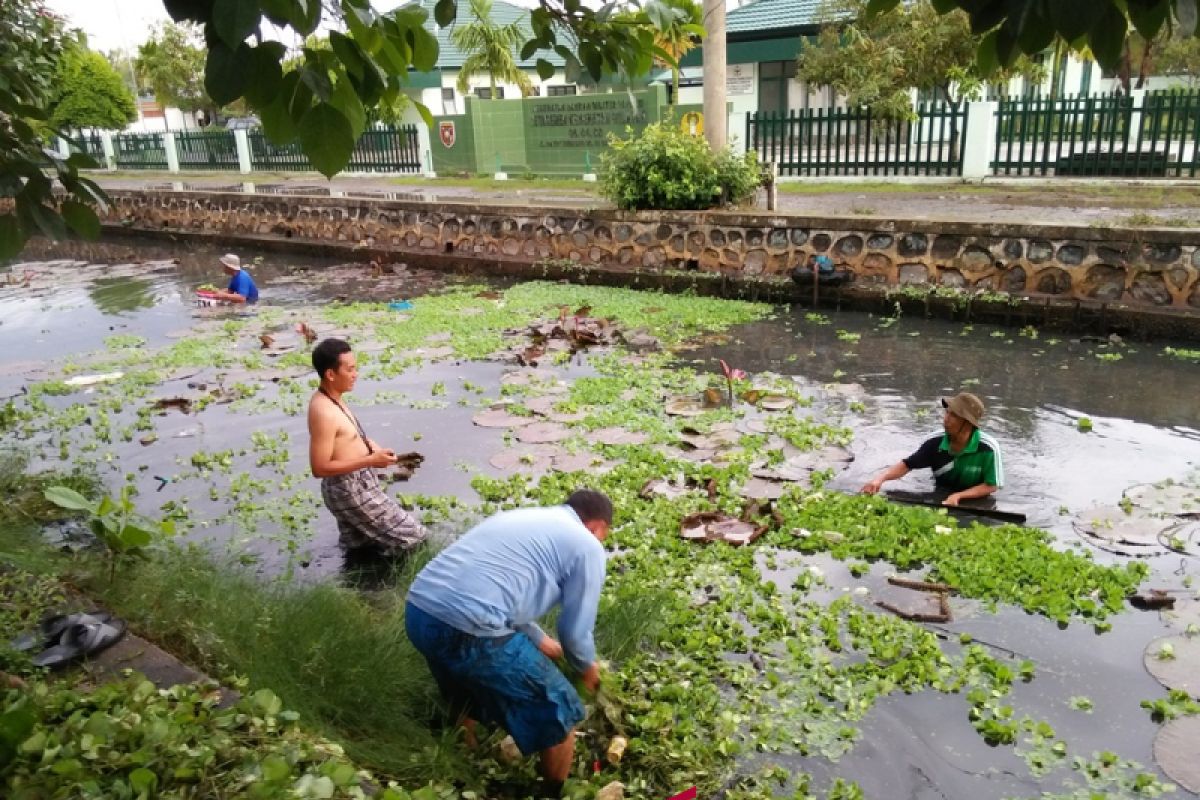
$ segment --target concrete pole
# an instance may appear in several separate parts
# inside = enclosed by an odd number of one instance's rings
[[[989,176],[991,171],[991,159],[994,151],[997,123],[998,102],[993,101],[977,101],[967,103],[966,128],[963,146],[962,169],[962,177],[967,180],[981,180]]]
[[[238,155],[239,167],[241,173],[246,174],[250,173],[252,169],[251,154],[248,139],[247,131],[243,129],[234,130],[236,150]]]
[[[68,159],[71,154],[69,142],[66,138],[59,136],[61,137],[57,137],[57,153],[60,158],[64,160]]]
[[[106,168],[110,171],[116,171],[116,159],[115,148],[113,142],[112,133],[108,131],[101,131],[101,139],[104,158]]]
[[[176,133],[167,131],[163,135],[163,139],[168,171],[172,173],[178,173],[180,170],[176,137]]]
[[[705,136],[713,152],[723,151],[727,143],[726,90],[726,15],[725,0],[703,0],[703,15],[706,34],[703,44],[703,104]]]

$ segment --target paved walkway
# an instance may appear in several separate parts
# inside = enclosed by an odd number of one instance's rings
[[[888,219],[919,219],[1008,223],[1081,224],[1096,226],[1200,228],[1200,182],[1105,181],[1031,178],[998,180],[972,184],[914,179],[911,183],[867,183],[800,181],[780,186],[780,212],[788,214],[861,216]],[[331,191],[357,196],[424,201],[476,201],[489,204],[595,206],[607,205],[593,184],[573,181],[426,179],[416,176],[341,176],[328,181],[316,174],[256,173],[252,178],[257,192],[326,194]],[[242,190],[243,176],[236,173],[183,174],[122,172],[97,176],[102,186],[125,189],[143,187],[169,188]]]

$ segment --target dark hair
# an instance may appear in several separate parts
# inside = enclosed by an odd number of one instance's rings
[[[589,489],[581,489],[572,493],[567,499],[565,504],[574,510],[583,523],[595,520],[600,520],[611,526],[613,519],[613,506],[611,500],[601,492]]]
[[[319,379],[324,379],[325,372],[330,369],[337,369],[341,355],[352,351],[349,343],[343,340],[334,338],[328,338],[323,340],[314,347],[312,354],[312,364],[318,375]]]

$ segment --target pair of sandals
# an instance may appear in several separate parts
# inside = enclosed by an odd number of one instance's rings
[[[122,639],[127,629],[126,623],[101,610],[94,610],[89,612],[49,615],[43,618],[36,629],[22,634],[9,642],[11,648],[20,652],[41,651],[31,660],[35,666],[53,669],[65,666],[83,657],[97,654]]]

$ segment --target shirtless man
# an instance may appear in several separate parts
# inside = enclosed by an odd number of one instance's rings
[[[397,454],[368,438],[342,396],[352,390],[357,379],[357,366],[350,345],[342,340],[330,338],[320,342],[313,350],[312,362],[321,384],[309,401],[308,424],[310,436],[310,463],[312,474],[322,480],[321,489],[323,500],[337,522],[342,542],[348,548],[373,547],[390,556],[411,550],[426,538],[427,533],[420,523],[383,490],[373,469],[389,467],[397,462]]]

